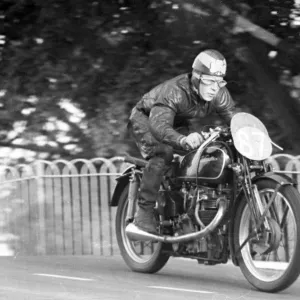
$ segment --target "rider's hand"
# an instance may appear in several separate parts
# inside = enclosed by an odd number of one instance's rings
[[[181,139],[180,143],[183,148],[186,149],[195,149],[197,148],[203,143],[204,139],[200,133],[194,132],[185,137]]]

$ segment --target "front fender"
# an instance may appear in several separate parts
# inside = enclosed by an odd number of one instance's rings
[[[242,197],[243,197],[243,190],[241,190],[234,201],[231,212],[231,219],[229,225],[229,246],[233,263],[237,266],[238,262],[235,255],[234,242],[234,221],[238,207]],[[260,180],[267,179],[272,180],[281,185],[282,186],[287,185],[291,185],[296,186],[297,184],[288,176],[284,174],[277,174],[273,172],[268,172],[261,175],[258,175],[252,178],[252,183],[254,184]]]
[[[282,185],[291,185],[296,186],[297,184],[295,181],[288,176],[284,174],[280,174],[273,172],[267,172],[262,175],[258,175],[252,178],[252,183],[254,183],[262,179],[269,179],[274,181]]]

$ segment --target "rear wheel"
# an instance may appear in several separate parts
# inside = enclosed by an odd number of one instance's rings
[[[286,185],[280,189],[267,215],[269,230],[261,230],[255,237],[251,238],[238,255],[238,259],[241,270],[248,281],[255,287],[260,290],[267,292],[278,292],[290,286],[297,278],[300,272],[300,194],[292,185]],[[234,238],[236,251],[242,245],[254,228],[249,207],[244,196],[241,202],[235,218],[235,233]],[[277,183],[271,180],[262,180],[256,183],[262,200],[265,205],[269,202],[275,191]]]
[[[170,256],[163,251],[167,249],[167,245],[160,242],[150,242],[131,241],[125,233],[126,223],[126,218],[128,203],[128,193],[129,185],[123,191],[120,197],[117,210],[116,219],[116,234],[117,240],[121,254],[124,260],[131,270],[138,272],[149,273],[154,273],[160,270],[167,262]]]

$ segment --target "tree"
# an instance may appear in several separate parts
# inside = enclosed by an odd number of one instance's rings
[[[300,137],[298,134],[300,108],[297,102],[291,96],[287,87],[279,83],[284,71],[290,71],[292,75],[300,72],[300,48],[297,41],[290,42],[285,36],[294,37],[295,33],[294,29],[290,28],[283,30],[281,25],[287,25],[287,21],[293,5],[293,1],[286,1],[282,6],[281,2],[273,1],[263,5],[258,1],[247,1],[248,7],[240,5],[245,3],[235,3],[235,8],[237,11],[232,10],[229,6],[217,0],[210,1],[204,0],[200,0],[196,3],[206,6],[212,13],[228,20],[227,31],[234,33],[227,39],[223,39],[223,43],[226,43],[238,60],[244,64],[249,74],[255,79],[256,83],[264,92],[263,98],[267,105],[265,108],[273,116],[268,121],[272,126],[274,139],[284,143],[287,149],[299,153],[300,149]],[[253,103],[247,103],[255,114],[261,117],[266,121],[266,116],[261,114],[261,110],[262,102],[260,98],[252,98]],[[272,60],[269,56],[270,51],[276,49],[279,53],[278,58]],[[277,10],[283,11],[279,19],[275,20],[272,16],[272,10],[278,15]],[[193,7],[189,4],[184,4],[185,9],[193,11]],[[250,18],[250,20],[237,13],[239,10]],[[278,123],[274,130],[274,118]],[[197,15],[204,15],[196,10]],[[228,4],[232,4],[228,0]]]
[[[2,109],[0,145],[27,148],[54,156],[68,157],[73,156],[89,157],[117,155],[129,150],[134,154],[134,149],[126,134],[126,123],[130,110],[143,94],[161,81],[185,72],[189,72],[194,57],[205,48],[218,48],[227,57],[229,68],[228,73],[229,89],[238,104],[256,114],[266,122],[275,141],[288,145],[290,151],[299,151],[299,144],[289,143],[291,135],[295,141],[295,130],[299,122],[297,117],[298,103],[289,95],[295,92],[295,86],[283,84],[294,80],[295,58],[298,52],[281,55],[287,44],[279,41],[291,34],[290,42],[297,44],[295,30],[280,25],[282,19],[276,19],[270,12],[275,6],[284,8],[281,18],[286,18],[292,7],[291,3],[282,5],[281,1],[263,2],[269,5],[262,5],[257,1],[228,1],[204,0],[193,1],[193,12],[187,11],[184,1],[164,1],[102,0],[97,1],[67,0],[63,1],[3,0],[0,5],[0,9],[5,16],[5,42],[1,53],[0,98]],[[264,43],[257,40],[257,35],[248,43],[251,35],[244,30],[249,23],[254,23],[264,29]],[[268,53],[276,47],[279,55],[270,60]],[[81,115],[74,120],[74,114],[68,110],[75,106]],[[210,118],[194,124],[197,126],[216,121]],[[288,100],[292,109],[281,110]],[[275,37],[274,44],[265,43]],[[287,125],[288,130],[281,134]]]

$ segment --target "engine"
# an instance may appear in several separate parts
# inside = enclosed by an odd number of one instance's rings
[[[191,219],[195,225],[199,225],[203,227],[207,225],[212,221],[216,214],[218,209],[218,199],[221,197],[226,197],[229,206],[229,202],[232,196],[232,188],[227,185],[220,184],[215,188],[204,186],[196,186],[195,184],[183,183],[182,187],[180,191],[183,197],[183,212],[187,214]]]
[[[204,186],[197,186],[193,183],[188,183],[184,182],[179,192],[181,197],[177,194],[177,198],[170,195],[172,199],[169,207],[173,207],[169,212],[173,217],[174,222],[173,229],[174,236],[183,235],[198,231],[199,231],[209,225],[216,215],[218,208],[218,199],[222,198],[226,198],[228,205],[232,196],[232,189],[229,185],[220,184],[215,188]],[[224,246],[224,224],[226,224],[226,214],[221,223],[216,230],[205,238],[187,243],[173,244],[173,251],[177,254],[191,256],[189,255],[205,256],[209,260],[219,260],[221,256]]]

